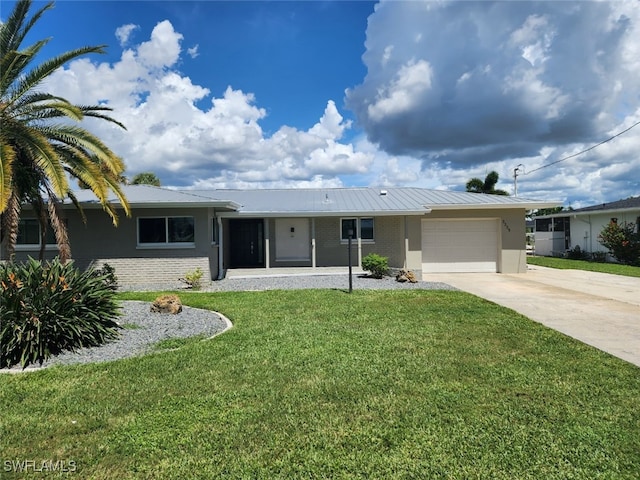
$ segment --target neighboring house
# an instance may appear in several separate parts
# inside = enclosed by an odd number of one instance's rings
[[[558,206],[553,202],[541,202],[506,196],[409,188],[374,189],[370,188],[247,190],[173,190],[145,185],[122,187],[132,209],[131,219],[122,216],[116,229],[89,190],[75,192],[87,218],[86,226],[72,204],[64,205],[74,261],[80,268],[108,263],[114,267],[121,284],[173,281],[198,267],[211,279],[222,279],[229,268],[321,267],[348,266],[348,232],[353,231],[352,262],[359,266],[364,255],[375,253],[388,257],[390,267],[410,269],[428,279],[429,273],[482,271],[516,273],[526,271],[525,212],[531,209]],[[17,259],[39,255],[39,224],[24,207]],[[56,254],[55,242],[49,238],[48,257]]]
[[[640,226],[640,196],[612,202],[596,205],[555,214],[536,217],[535,242],[535,254],[546,256],[562,256],[567,251],[579,246],[582,251],[591,253],[598,252],[607,252],[606,248],[598,242],[598,236],[604,227],[611,222],[630,222],[636,224],[636,232]]]

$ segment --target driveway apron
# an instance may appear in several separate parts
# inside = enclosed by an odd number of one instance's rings
[[[530,266],[526,274],[460,273],[427,275],[425,280],[441,282],[514,310],[542,324],[636,365],[640,367],[640,278],[629,277],[576,270],[564,270]]]

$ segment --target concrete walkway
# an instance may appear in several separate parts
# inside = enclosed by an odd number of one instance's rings
[[[461,273],[426,275],[425,280],[445,283],[516,311],[542,324],[636,365],[640,367],[640,278],[629,277],[576,270],[562,270],[529,265],[528,273],[522,274]]]

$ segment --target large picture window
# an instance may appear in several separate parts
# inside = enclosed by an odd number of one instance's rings
[[[374,219],[370,217],[363,218],[341,218],[341,241],[348,241],[349,235],[349,230],[352,230],[353,234],[352,239],[357,239],[359,237],[364,241],[374,242]]]
[[[18,234],[16,243],[16,247],[33,248],[39,248],[40,246],[41,227],[38,219],[20,219],[18,226]],[[55,235],[49,224],[47,224],[46,235],[46,245],[56,245]]]
[[[189,246],[194,244],[194,217],[148,217],[146,218],[138,218],[138,244],[142,246],[151,246],[172,245]]]

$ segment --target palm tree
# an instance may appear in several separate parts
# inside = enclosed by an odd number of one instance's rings
[[[145,184],[143,185],[161,186],[161,182],[155,173],[151,172],[141,172],[133,177],[131,181],[131,185],[140,185]]]
[[[104,53],[104,46],[87,46],[67,52],[33,66],[32,61],[50,39],[40,40],[27,47],[22,46],[25,37],[44,12],[54,6],[52,1],[27,19],[32,0],[19,0],[9,18],[0,28],[0,211],[9,261],[13,259],[22,204],[31,203],[43,227],[48,220],[54,232],[61,261],[71,258],[65,223],[60,219],[59,208],[62,201],[68,197],[79,208],[69,186],[67,175],[75,178],[91,189],[116,226],[118,221],[116,210],[108,201],[109,192],[113,192],[123,207],[126,215],[130,215],[129,205],[121,189],[120,180],[125,164],[98,137],[69,121],[80,122],[85,116],[102,119],[125,129],[123,125],[106,114],[111,109],[103,106],[74,105],[63,98],[37,90],[41,83],[57,69],[72,60],[90,53]],[[42,236],[46,228],[41,228]]]
[[[486,177],[484,181],[479,178],[473,178],[467,182],[466,187],[466,192],[479,193],[491,194],[500,195],[509,195],[506,191],[499,189],[494,189],[497,183],[499,178],[499,174],[495,171],[491,171]]]

